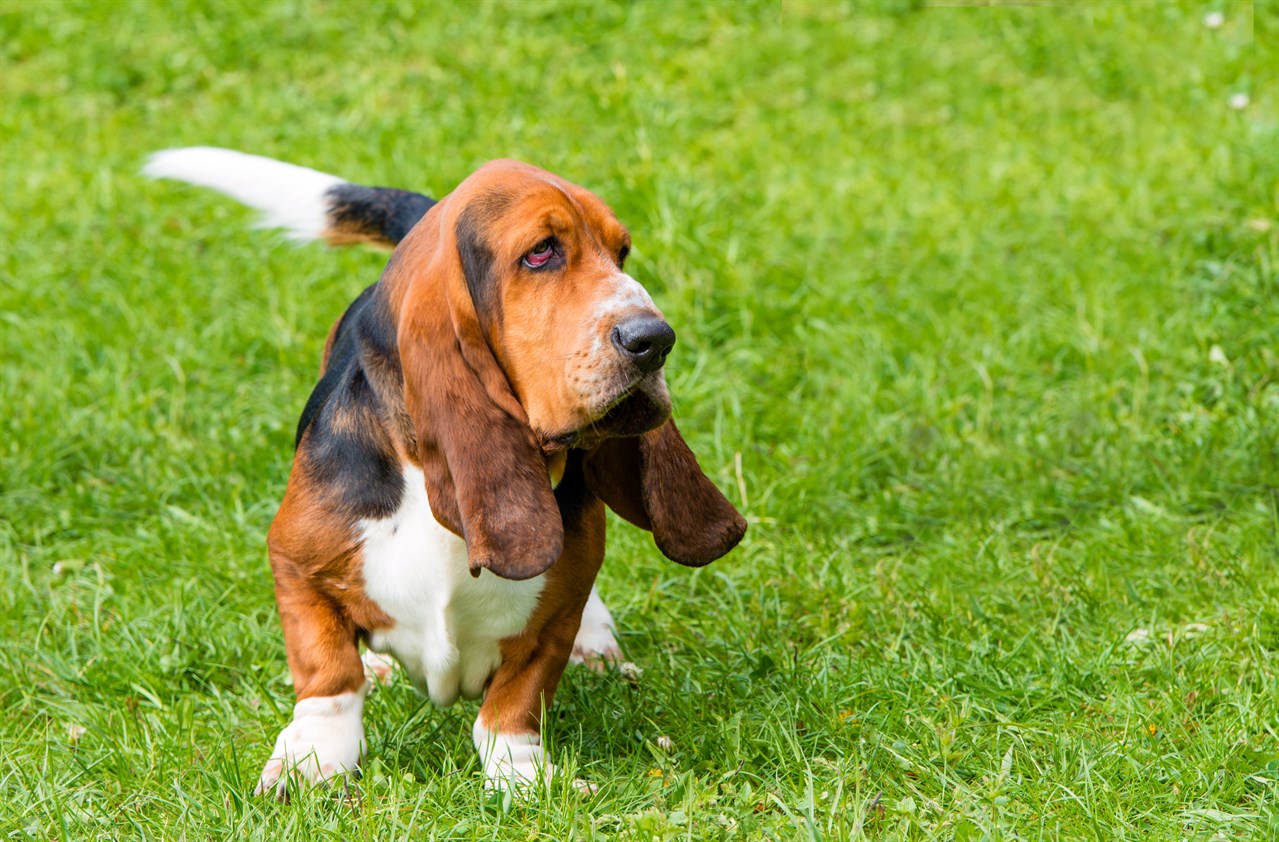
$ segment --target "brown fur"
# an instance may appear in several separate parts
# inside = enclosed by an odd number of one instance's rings
[[[393,622],[364,593],[354,525],[332,515],[325,490],[316,486],[301,448],[292,469],[286,494],[268,535],[269,554],[274,576],[277,605],[284,628],[287,655],[297,697],[330,696],[358,688],[364,680],[358,650],[359,639],[368,629],[389,627]]]
[[[604,507],[598,500],[592,500],[580,514],[578,527],[567,535],[563,555],[548,572],[543,592],[536,609],[523,632],[501,643],[502,663],[485,694],[480,715],[487,730],[505,733],[539,733],[541,711],[549,708],[572,651],[584,608],[604,557],[605,522]]]
[[[622,517],[640,528],[651,530],[658,546],[668,558],[689,566],[702,566],[724,555],[740,541],[747,528],[746,522],[702,471],[672,420],[637,437],[608,439],[586,458],[586,482],[591,490]]]
[[[358,346],[358,371],[368,395],[355,409],[338,403],[325,418],[327,434],[351,437],[387,463],[420,465],[432,511],[441,524],[465,539],[472,572],[485,568],[512,580],[547,574],[541,598],[524,631],[502,642],[502,662],[485,696],[481,718],[492,731],[535,732],[543,705],[549,705],[571,652],[583,610],[604,555],[604,503],[654,536],[663,553],[684,564],[704,564],[730,550],[745,531],[745,522],[703,474],[672,421],[660,373],[627,399],[628,413],[604,415],[628,388],[617,362],[583,350],[601,346],[609,352],[610,323],[596,313],[601,286],[618,275],[629,235],[599,198],[540,169],[502,160],[482,168],[432,209],[401,243],[371,300],[386,311],[379,324],[395,347]],[[299,699],[353,691],[363,680],[357,642],[370,631],[390,627],[393,621],[364,594],[357,521],[343,489],[326,485],[314,453],[324,444],[302,434],[287,492],[267,538],[290,663]],[[556,236],[568,257],[563,272],[529,274],[519,262],[544,237]],[[568,505],[551,488],[561,475],[578,490]],[[323,368],[328,368],[340,330],[338,321],[325,344]],[[653,427],[638,438],[614,438],[613,422],[632,435]],[[580,383],[601,384],[599,401]],[[639,312],[661,315],[642,303]]]
[[[545,572],[559,557],[563,536],[543,457],[548,438],[586,426],[594,419],[567,382],[575,368],[597,364],[596,360],[577,360],[597,332],[607,348],[608,325],[591,316],[591,291],[601,277],[618,273],[618,256],[630,237],[598,198],[527,165],[501,160],[484,167],[434,208],[400,246],[399,258],[385,276],[398,314],[398,338],[405,376],[405,404],[417,434],[417,451],[435,516],[443,525],[466,539],[472,572],[487,568],[507,578],[527,578]],[[459,256],[458,228],[467,209],[475,209],[467,219],[492,255],[491,306],[506,316],[481,320]],[[520,276],[519,258],[549,234],[558,237],[568,254],[571,268],[555,279]]]

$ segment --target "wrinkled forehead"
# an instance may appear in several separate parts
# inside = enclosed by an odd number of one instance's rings
[[[525,252],[540,240],[554,235],[566,242],[585,239],[606,250],[611,250],[628,238],[627,231],[609,207],[593,193],[546,171],[514,161],[497,161],[484,166],[457,188],[464,205],[462,213],[466,228],[483,239],[492,251],[507,257]]]

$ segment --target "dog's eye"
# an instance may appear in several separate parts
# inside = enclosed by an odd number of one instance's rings
[[[523,265],[531,269],[540,269],[549,263],[555,256],[555,238],[547,238],[539,243],[522,258]]]
[[[630,245],[623,245],[620,250],[618,259],[619,267],[624,267],[625,262],[630,252]]]

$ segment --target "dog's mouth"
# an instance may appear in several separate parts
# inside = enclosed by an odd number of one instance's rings
[[[660,372],[638,379],[607,403],[597,419],[576,430],[543,438],[542,449],[548,454],[572,448],[592,450],[608,438],[637,436],[661,425],[671,416],[671,402]]]

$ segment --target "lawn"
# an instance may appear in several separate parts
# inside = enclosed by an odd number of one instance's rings
[[[1251,2],[1068,2],[995,8],[912,2],[708,3],[0,2],[0,839],[1089,839],[1275,839],[1279,821],[1279,4]],[[443,194],[486,159],[516,156],[560,173],[602,195],[634,232],[631,272],[648,287],[680,335],[668,369],[681,427],[705,467],[752,522],[742,547],[698,572],[665,562],[646,535],[614,519],[602,586],[640,680],[570,670],[547,723],[553,758],[567,773],[550,791],[519,799],[486,794],[469,737],[474,705],[436,711],[401,681],[369,698],[370,757],[357,792],[309,792],[285,806],[249,794],[293,703],[263,540],[289,473],[293,432],[331,322],[384,265],[384,253],[287,245],[223,197],[136,175],[149,151],[197,143],[235,147],[374,183]],[[589,798],[572,789],[574,776],[599,786]]]

